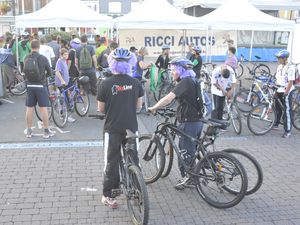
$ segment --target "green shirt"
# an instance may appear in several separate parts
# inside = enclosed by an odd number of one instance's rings
[[[102,44],[102,45],[97,48],[95,52],[96,57],[98,58],[99,55],[105,50],[106,50],[107,47],[106,46]]]
[[[19,58],[20,62],[24,62],[24,58],[31,52],[30,41],[28,41],[23,49],[23,46],[22,48],[21,42],[18,42],[18,50]],[[16,54],[16,42],[15,42],[12,48],[13,54]]]

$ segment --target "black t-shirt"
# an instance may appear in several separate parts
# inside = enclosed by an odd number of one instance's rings
[[[196,83],[194,79],[192,78],[184,78],[178,83],[172,91],[176,96],[177,101],[178,99],[179,105],[177,109],[177,118],[179,122],[190,122],[197,121],[200,119],[196,109],[198,109],[196,97]]]
[[[69,50],[69,55],[68,59],[71,63],[69,70],[69,73],[70,77],[77,77],[79,76],[79,72],[75,64],[75,62],[76,50],[72,48],[72,49]]]
[[[168,56],[166,55],[167,56],[160,55],[157,60],[155,64],[159,69],[168,69],[168,65],[169,61],[170,61]]]
[[[133,132],[137,132],[138,128],[136,113],[136,109],[137,99],[143,96],[144,92],[142,87],[139,81],[135,79],[128,75],[114,75],[102,81],[98,93],[97,100],[105,103],[105,110],[106,118],[104,128],[104,132],[113,133],[125,133],[127,128]]]
[[[196,58],[193,54],[190,59],[193,63],[196,59],[198,62],[198,64],[197,65],[193,67],[193,70],[196,74],[198,78],[200,75],[200,73],[202,65],[202,58],[201,56],[197,57]]]

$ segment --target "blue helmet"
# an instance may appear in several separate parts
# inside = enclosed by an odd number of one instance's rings
[[[170,46],[165,44],[165,45],[162,46],[162,50],[169,49],[170,49]]]
[[[275,56],[278,58],[288,58],[290,53],[288,53],[290,52],[286,50],[282,50],[278,52]]]
[[[180,66],[186,69],[192,69],[193,67],[193,63],[191,61],[184,57],[176,57],[172,59],[169,63],[169,64],[173,65]]]
[[[198,54],[200,54],[202,51],[200,47],[199,46],[195,46],[191,48],[193,49],[191,50],[193,50]]]
[[[113,58],[117,61],[127,61],[125,62],[129,61],[130,57],[131,59],[131,54],[129,50],[124,48],[118,48],[116,49],[115,49],[112,55]]]

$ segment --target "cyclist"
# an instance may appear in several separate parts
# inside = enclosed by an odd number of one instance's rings
[[[235,85],[236,81],[235,73],[231,67],[225,64],[216,67],[212,72],[211,88],[211,92],[213,97],[213,110],[211,116],[211,118],[215,119],[222,120],[225,101],[225,96],[227,96],[227,98],[231,98],[234,92]]]
[[[163,45],[162,48],[162,53],[157,59],[155,63],[156,67],[160,70],[164,70],[168,68],[168,64],[170,60],[169,58],[170,50],[170,46],[168,45]]]
[[[280,50],[276,55],[279,65],[277,68],[276,75],[276,84],[280,86],[277,90],[276,94],[279,100],[282,104],[284,107],[284,111],[281,109],[280,104],[276,99],[275,104],[275,105],[277,116],[277,121],[275,121],[274,129],[277,129],[281,119],[282,114],[283,115],[284,123],[284,134],[281,136],[284,138],[288,138],[291,134],[292,123],[291,122],[291,97],[290,93],[293,88],[293,82],[295,79],[295,68],[292,64],[288,62],[289,54],[290,53],[286,50]]]
[[[197,111],[198,107],[196,97],[197,99],[195,78],[196,74],[192,69],[194,64],[189,60],[184,57],[177,57],[172,60],[168,63],[172,66],[171,67],[173,79],[178,82],[174,89],[170,93],[164,97],[153,106],[148,108],[154,114],[156,110],[167,105],[174,99],[178,100],[179,105],[177,109],[177,119],[179,123],[178,128],[185,132],[187,134],[195,138],[200,137],[203,125],[199,120],[200,118]],[[179,144],[181,155],[187,164],[191,163],[192,158],[196,151],[196,144],[189,139],[185,137],[179,137]],[[190,181],[189,177],[186,177],[183,165],[179,165],[180,172],[183,179],[174,187],[177,189],[183,189]]]
[[[138,129],[136,110],[140,110],[142,103],[143,90],[139,81],[131,77],[132,62],[133,58],[131,54],[127,49],[121,48],[114,49],[110,63],[110,68],[113,74],[101,82],[97,98],[100,103],[100,111],[106,115],[106,118],[104,126],[104,175],[103,190],[102,203],[112,208],[117,208],[118,204],[112,195],[112,189],[119,189],[119,162],[121,158],[120,151],[120,147],[125,144],[126,128],[136,133]],[[138,165],[137,151],[134,152],[135,163]]]
[[[193,47],[196,45],[194,43],[190,43],[188,46],[189,50],[187,53],[186,58],[190,60],[192,55],[193,55],[192,51],[193,53]]]
[[[141,47],[138,52],[137,59],[137,63],[136,63],[134,68],[133,77],[139,80],[141,80],[143,76],[143,71],[151,67],[152,63],[146,63],[144,60],[144,58],[147,54],[148,56],[148,49],[145,47]]]
[[[201,52],[201,48],[199,46],[196,46],[192,47],[192,56],[190,58],[191,62],[192,60],[193,66],[193,70],[195,73],[197,78],[200,78],[200,73],[202,65],[202,58],[200,54]]]

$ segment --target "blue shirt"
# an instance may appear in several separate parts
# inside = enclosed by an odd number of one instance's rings
[[[137,62],[134,68],[133,75],[134,78],[142,78],[143,72],[143,68],[142,70],[139,64],[139,62],[144,60],[143,56],[139,55],[137,57]]]

